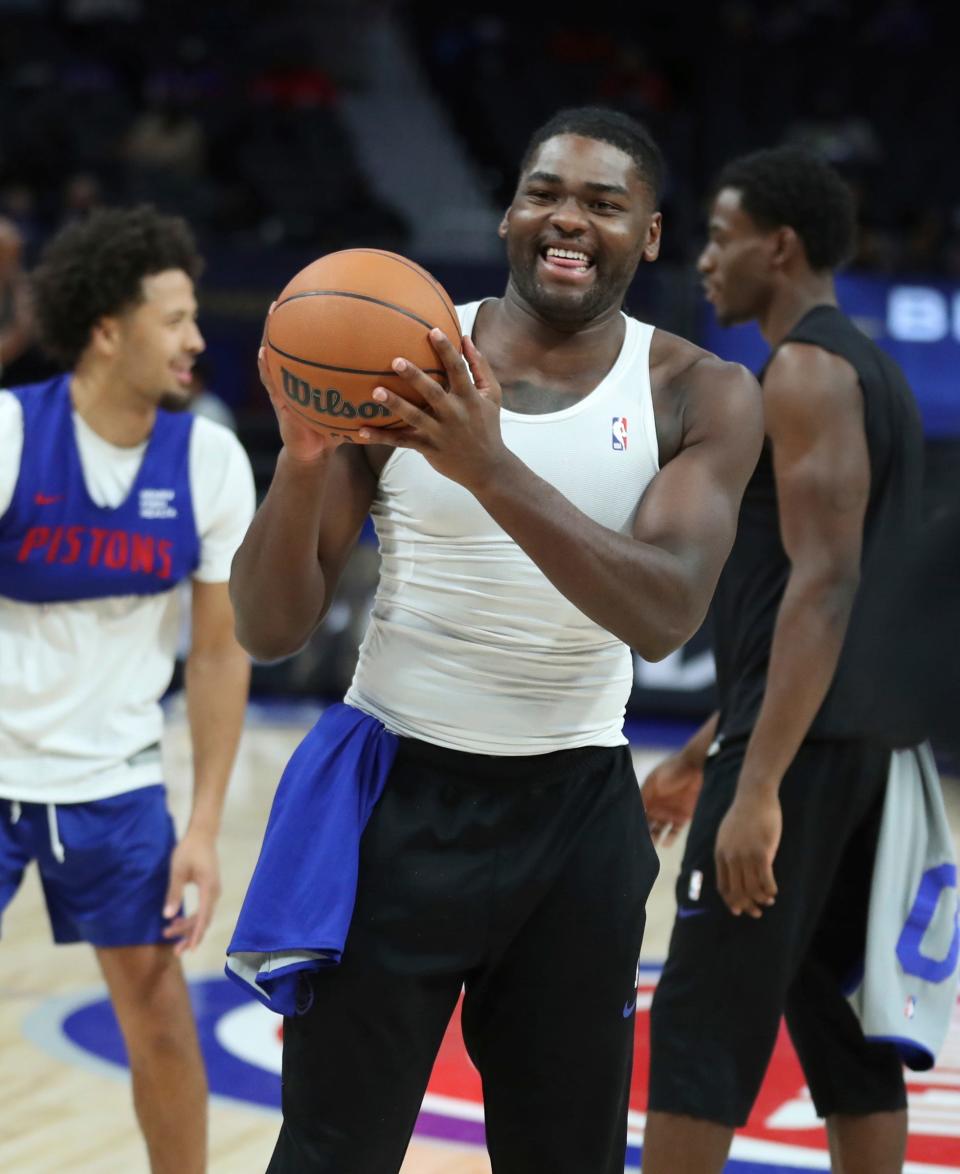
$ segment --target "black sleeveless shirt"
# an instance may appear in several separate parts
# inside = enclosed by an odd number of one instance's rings
[[[871,709],[885,687],[863,654],[860,614],[877,615],[869,597],[882,582],[884,564],[903,548],[919,524],[923,461],[922,425],[912,393],[898,365],[834,306],[824,305],[811,309],[782,340],[816,345],[845,359],[856,370],[863,396],[865,429],[870,463],[870,494],[865,516],[861,576],[850,625],[832,685],[807,735],[820,738],[858,738],[868,736],[876,724],[870,720]],[[726,739],[751,732],[763,697],[776,618],[791,568],[780,539],[771,446],[767,440],[744,496],[735,544],[719,581],[711,610],[721,715],[719,728]],[[868,635],[870,640],[888,638],[879,630]],[[761,384],[771,359],[760,374]]]

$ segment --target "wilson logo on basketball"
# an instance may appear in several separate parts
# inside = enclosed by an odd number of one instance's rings
[[[340,392],[333,388],[315,388],[288,370],[285,366],[281,366],[284,393],[294,402],[304,407],[312,406],[313,411],[325,415],[350,419],[354,418],[371,419],[390,415],[387,408],[373,401],[362,401],[356,404],[344,399]]]

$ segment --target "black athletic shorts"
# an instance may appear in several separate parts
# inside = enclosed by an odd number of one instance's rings
[[[396,762],[362,839],[358,896],[342,963],[311,977],[313,1002],[306,1014],[285,1020],[282,1080],[283,1125],[269,1169],[272,1174],[396,1174],[403,1160],[438,1047],[463,987],[462,1025],[470,1056],[482,1076],[487,1142],[495,1174],[623,1174],[638,962],[646,900],[658,869],[628,748],[586,748],[530,757],[500,758],[455,752],[402,738]]]
[[[868,743],[848,741],[805,742],[780,786],[784,834],[773,866],[778,888],[777,902],[758,919],[730,914],[716,890],[714,852],[717,830],[733,798],[745,749],[745,740],[726,744],[707,763],[703,790],[692,821],[677,889],[678,911],[667,960],[652,1003],[649,1109],[739,1126],[746,1122],[771,1056],[783,1014],[820,1116],[899,1110],[906,1104],[901,1062],[894,1046],[867,1042],[841,990],[863,961],[868,900],[889,762],[889,751]]]

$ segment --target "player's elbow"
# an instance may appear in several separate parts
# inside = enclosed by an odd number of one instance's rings
[[[803,593],[816,602],[823,608],[841,613],[850,612],[860,584],[860,568],[858,562],[846,558],[809,567],[804,574],[803,568],[795,566],[793,572]]]
[[[679,646],[666,641],[650,638],[642,640],[635,640],[632,644],[633,649],[645,662],[655,663],[664,659]]]
[[[679,628],[661,629],[656,632],[646,633],[631,643],[634,649],[643,660],[653,663],[663,660],[682,646],[696,631],[696,627],[690,628]]]
[[[278,654],[274,652],[275,644],[268,639],[266,634],[258,630],[253,626],[246,624],[238,610],[236,614],[235,635],[239,644],[254,661],[265,662],[282,658],[282,653]]]
[[[860,582],[859,568],[852,567],[830,577],[822,586],[821,595],[821,605],[834,622],[845,627],[853,609]]]
[[[234,634],[241,648],[254,660],[261,663],[277,662],[294,655],[305,645],[318,621],[316,608],[299,595],[283,595],[279,590],[266,595],[262,583],[245,577],[239,573],[235,562],[228,585],[234,616]]]
[[[825,566],[804,575],[798,575],[795,570],[791,577],[796,581],[788,586],[789,595],[825,628],[841,632],[845,631],[853,609],[860,582],[859,568],[851,565]]]
[[[654,663],[662,660],[685,644],[697,631],[704,619],[704,609],[690,601],[684,602],[678,600],[676,605],[660,617],[655,625],[645,625],[630,642],[635,651],[646,661]]]
[[[274,624],[264,624],[262,617],[246,616],[241,608],[237,608],[235,614],[235,634],[238,642],[245,652],[257,663],[270,663],[283,660],[297,653],[306,642],[307,636],[301,633],[287,630]]]

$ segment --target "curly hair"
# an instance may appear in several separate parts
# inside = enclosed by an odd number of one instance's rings
[[[783,146],[763,150],[735,159],[724,167],[713,186],[714,197],[721,189],[730,188],[739,191],[741,207],[760,228],[769,229],[791,226],[802,241],[810,267],[815,271],[833,270],[848,260],[853,251],[856,232],[856,215],[853,195],[841,176],[825,159],[813,152],[799,147]]]
[[[655,202],[659,201],[663,185],[664,165],[662,153],[647,128],[635,119],[619,111],[604,107],[587,106],[561,109],[532,134],[521,161],[520,172],[525,171],[537,149],[546,141],[558,135],[576,135],[608,143],[618,148],[633,159],[640,177],[652,191]]]
[[[88,345],[93,327],[102,317],[121,313],[143,301],[142,281],[146,277],[172,269],[184,270],[195,281],[203,266],[191,231],[183,218],[161,214],[149,204],[130,209],[106,209],[61,230],[47,245],[31,278],[41,342],[54,360],[72,369]]]

